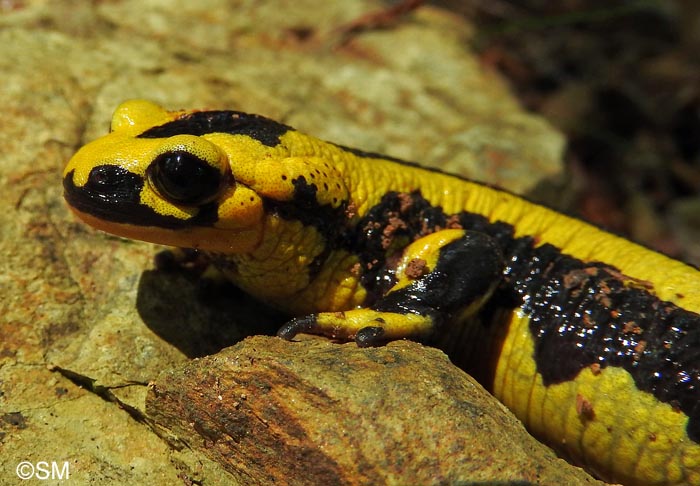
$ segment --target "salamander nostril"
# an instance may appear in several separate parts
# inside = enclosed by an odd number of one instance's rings
[[[115,165],[106,164],[94,167],[89,173],[87,181],[80,192],[85,196],[96,202],[101,201],[112,204],[118,200],[138,201],[140,190],[143,184],[141,178],[136,174],[132,173],[126,168]]]
[[[90,189],[99,192],[105,190],[110,190],[123,184],[128,178],[129,171],[122,167],[111,165],[103,165],[93,168],[90,172],[86,186]]]

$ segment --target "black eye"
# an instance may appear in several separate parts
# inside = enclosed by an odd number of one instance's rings
[[[220,172],[195,155],[184,151],[173,151],[160,154],[150,165],[147,172],[151,182],[162,196],[173,202],[191,205],[200,205],[210,201],[218,195],[222,184],[222,176]]]

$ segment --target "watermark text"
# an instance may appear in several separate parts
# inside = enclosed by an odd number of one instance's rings
[[[69,479],[70,475],[70,464],[67,460],[62,462],[56,461],[23,461],[16,465],[16,473],[19,478],[23,480],[33,479],[42,480],[58,480]]]

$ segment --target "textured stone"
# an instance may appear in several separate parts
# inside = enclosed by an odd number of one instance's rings
[[[556,457],[553,452],[529,436],[520,422],[468,375],[455,368],[441,351],[408,341],[399,341],[380,348],[359,348],[353,343],[341,345],[317,337],[301,336],[297,343],[261,336],[247,339],[212,356],[191,361],[181,369],[166,372],[157,379],[147,399],[147,416],[174,432],[192,447],[202,450],[245,485],[285,484],[292,485],[416,484],[427,485],[452,484],[602,484]]]

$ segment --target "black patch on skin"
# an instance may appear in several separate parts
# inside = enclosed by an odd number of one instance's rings
[[[316,197],[319,188],[313,183],[309,184],[303,175],[291,180],[295,190],[291,201],[281,201],[268,198],[263,199],[265,212],[269,214],[276,214],[286,220],[302,222],[306,226],[311,226],[317,229],[325,238],[331,249],[339,246],[348,222],[346,212],[347,203],[343,202],[336,208],[329,204],[320,205]]]
[[[140,134],[137,138],[167,138],[172,136],[185,134],[199,136],[211,133],[217,133],[240,134],[248,136],[267,146],[273,147],[279,145],[281,136],[294,129],[288,126],[270,119],[257,115],[234,111],[202,111],[184,115],[177,119],[159,126],[153,127]]]
[[[439,207],[432,207],[418,192],[408,194],[389,193],[363,217],[356,230],[352,247],[362,259],[361,282],[372,294],[367,304],[379,310],[417,310],[421,303],[406,304],[399,293],[393,298],[390,294],[381,302],[381,294],[393,285],[391,250],[403,237],[411,241],[447,226],[482,232],[494,239],[505,258],[506,264],[501,283],[480,315],[485,325],[498,325],[499,321],[493,319],[499,309],[520,310],[530,316],[530,332],[535,345],[534,360],[546,386],[571,380],[587,367],[621,367],[630,374],[639,390],[650,393],[658,400],[676,407],[689,417],[686,432],[691,440],[700,444],[700,316],[656,297],[648,283],[635,281],[622,275],[615,267],[598,262],[585,262],[565,254],[551,244],[536,246],[532,237],[515,238],[513,226],[502,222],[493,223],[481,215],[463,212],[448,218]],[[394,234],[388,242],[384,233],[388,227]],[[446,263],[445,270],[452,268]]]
[[[218,219],[218,206],[213,202],[201,206],[196,216],[187,220],[183,220],[178,218],[157,213],[151,208],[140,203],[140,194],[144,184],[142,177],[116,165],[101,165],[93,168],[85,185],[81,187],[74,186],[74,170],[67,174],[63,182],[65,199],[71,206],[84,213],[89,214],[99,219],[116,223],[157,227],[171,229],[177,229],[195,226],[212,226]]]
[[[388,294],[372,306],[373,310],[403,314],[412,313],[432,316],[436,325],[442,324],[435,319],[449,320],[454,312],[464,308],[474,301],[485,296],[503,276],[503,257],[500,249],[493,239],[482,233],[476,232],[467,232],[463,237],[448,244],[440,249],[440,256],[434,269],[405,287]]]
[[[446,217],[441,207],[434,207],[417,192],[407,194],[400,194],[396,192],[389,192],[383,196],[380,202],[369,210],[357,223],[353,232],[345,238],[349,249],[359,256],[362,271],[360,279],[361,283],[368,293],[367,305],[371,305],[394,285],[395,281],[392,271],[387,271],[387,261],[393,258],[398,258],[407,244],[421,237],[446,227]]]
[[[510,269],[512,287],[522,300],[521,308],[530,316],[530,330],[535,343],[535,360],[545,386],[571,380],[583,369],[593,365],[622,367],[631,375],[637,388],[653,394],[655,398],[679,409],[690,418],[686,431],[690,439],[700,443],[700,316],[659,299],[644,288],[644,283],[629,281],[613,267],[597,262],[588,263],[563,254],[552,245],[547,244],[513,256]]]
[[[323,205],[318,203],[317,197],[318,187],[313,183],[309,184],[304,176],[300,176],[292,180],[294,188],[292,201],[281,201],[269,198],[263,198],[264,209],[266,214],[276,214],[283,219],[291,221],[300,221],[306,226],[314,227],[325,238],[325,246],[321,253],[315,257],[307,267],[308,276],[310,281],[317,276],[333,249],[347,246],[347,240],[346,235],[349,222],[346,214],[347,202],[343,201],[337,208],[329,204]]]
[[[362,269],[360,279],[369,296],[364,305],[370,305],[386,293],[394,284],[393,270],[387,261],[394,257],[398,258],[406,244],[420,237],[445,227],[446,218],[441,208],[432,206],[417,192],[406,194],[391,192],[385,194],[380,202],[355,224],[351,226],[346,211],[346,201],[336,208],[329,205],[319,205],[316,196],[318,189],[314,183],[309,184],[303,175],[293,180],[294,192],[292,201],[283,201],[267,198],[263,199],[265,213],[278,215],[285,220],[302,222],[306,226],[314,227],[326,240],[326,247],[310,264],[308,270],[310,279],[316,276],[333,249],[344,249],[359,256]]]

